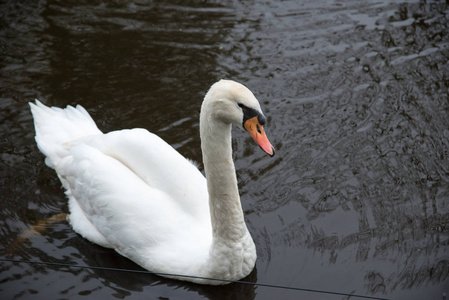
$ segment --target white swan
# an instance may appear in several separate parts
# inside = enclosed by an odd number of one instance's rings
[[[49,108],[36,100],[36,104],[30,103],[35,125],[37,146],[46,157],[46,165],[55,169],[66,191],[69,201],[70,216],[69,221],[74,230],[93,243],[111,248],[145,268],[155,272],[231,280],[238,280],[248,275],[254,267],[256,258],[255,245],[245,224],[238,191],[236,175],[232,158],[231,135],[231,125],[243,126],[266,153],[274,156],[274,149],[264,133],[262,125],[266,122],[258,101],[246,87],[233,81],[222,80],[212,85],[205,97],[201,108],[200,121],[201,146],[207,181],[197,168],[159,137],[143,129],[121,130],[103,134],[83,107]],[[177,279],[204,284],[220,285],[228,282],[189,277],[171,277]]]

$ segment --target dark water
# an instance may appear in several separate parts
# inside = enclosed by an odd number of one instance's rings
[[[277,151],[275,158],[266,157],[243,131],[234,130],[234,154],[246,220],[259,254],[256,269],[245,281],[395,299],[442,299],[443,292],[449,293],[449,11],[447,1],[380,1],[364,4],[360,1],[136,1],[3,1],[0,5],[0,40],[1,62],[0,80],[1,176],[0,226],[1,258],[120,268],[139,269],[136,265],[109,250],[93,245],[74,233],[66,222],[56,223],[12,250],[8,247],[26,228],[67,209],[65,197],[53,170],[46,167],[33,139],[34,130],[27,102],[37,98],[49,105],[81,104],[89,111],[103,131],[142,126],[161,136],[188,158],[201,162],[198,128],[198,113],[203,96],[209,85],[221,78],[234,79],[247,85],[261,101],[269,122],[266,130]],[[0,292],[2,299],[311,299],[347,299],[343,296],[234,284],[222,287],[205,287],[147,275],[20,263],[0,262]]]

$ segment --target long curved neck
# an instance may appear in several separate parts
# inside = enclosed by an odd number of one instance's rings
[[[212,242],[209,252],[209,257],[205,263],[206,275],[210,277],[232,279],[239,279],[245,277],[253,270],[257,256],[254,243],[245,223],[239,195],[236,175],[232,155],[231,132],[231,124],[226,124],[218,119],[215,108],[220,105],[220,100],[214,101],[209,90],[202,104],[200,118],[200,132],[204,166],[206,174],[212,230]]]
[[[206,175],[209,195],[209,201],[213,234],[213,245],[217,243],[223,243],[232,245],[233,242],[237,242],[245,238],[249,235],[244,219],[238,190],[237,181],[232,155],[231,134],[231,125],[213,119],[207,106],[207,103],[203,103],[200,121],[200,132],[204,166]]]

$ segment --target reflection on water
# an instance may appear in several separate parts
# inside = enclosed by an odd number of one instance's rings
[[[245,83],[258,97],[268,118],[267,132],[278,151],[272,159],[265,157],[242,131],[234,130],[234,155],[246,219],[258,249],[257,269],[245,280],[249,281],[398,299],[440,299],[443,292],[449,292],[449,62],[448,6],[442,1],[419,1],[399,3],[384,1],[362,4],[356,1],[245,1],[171,1],[161,3],[121,1],[106,3],[99,1],[11,1],[1,4],[0,48],[2,52],[0,78],[1,175],[0,228],[1,254],[29,226],[68,209],[63,192],[53,171],[46,167],[33,141],[34,130],[26,102],[36,97],[51,105],[83,104],[104,131],[143,126],[161,136],[187,157],[201,162],[198,131],[198,112],[205,90],[219,78],[231,78]],[[223,287],[205,287],[149,276],[21,264],[1,263],[0,289],[7,298],[26,299],[36,297],[51,299],[90,296],[105,298],[199,298],[280,299],[336,299],[342,297],[234,284]],[[44,234],[34,236],[8,256],[12,258],[133,269],[138,267],[111,251],[91,244],[75,234],[64,221],[52,225]]]

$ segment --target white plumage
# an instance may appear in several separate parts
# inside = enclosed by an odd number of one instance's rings
[[[163,140],[144,129],[121,130],[104,134],[99,130],[86,110],[79,105],[75,108],[70,106],[64,109],[47,107],[36,100],[36,104],[30,104],[35,124],[37,145],[46,158],[46,164],[55,170],[65,189],[69,200],[70,223],[75,231],[92,242],[102,246],[111,248],[150,271],[157,272],[238,280],[249,274],[254,266],[256,258],[255,246],[244,222],[232,159],[231,136],[231,123],[243,126],[245,113],[250,112],[259,120],[264,119],[258,101],[246,87],[233,81],[222,80],[212,86],[203,102],[200,123],[203,157],[207,181],[199,170]],[[257,139],[257,134],[248,130],[259,145],[272,156],[274,151],[266,138]],[[205,284],[225,284],[226,282],[184,277],[179,279]]]

